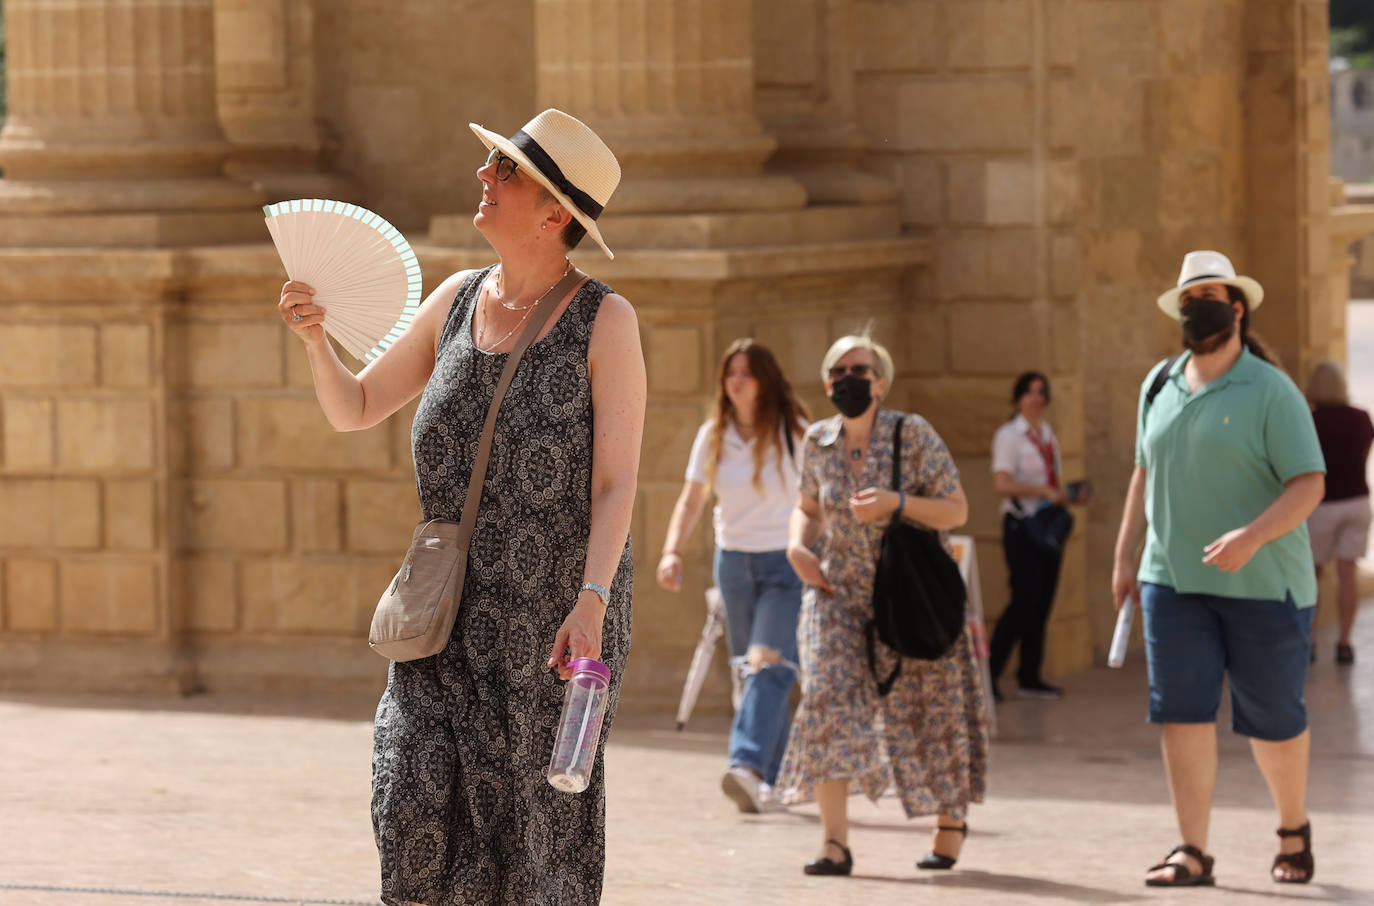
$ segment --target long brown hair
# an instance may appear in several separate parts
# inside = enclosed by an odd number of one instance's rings
[[[804,421],[809,420],[809,413],[805,405],[798,399],[773,354],[767,347],[750,338],[741,338],[732,342],[723,355],[718,372],[717,388],[713,424],[709,439],[708,488],[714,485],[721,454],[724,432],[731,422],[738,424],[738,417],[725,389],[726,377],[732,359],[739,354],[745,355],[750,373],[760,385],[754,422],[755,430],[753,486],[762,493],[762,471],[769,454],[776,451],[779,473],[783,475],[781,440],[775,426],[783,425],[793,437],[800,438],[804,431]]]
[[[1244,308],[1240,328],[1240,337],[1242,345],[1258,358],[1282,370],[1282,365],[1278,355],[1259,335],[1250,329],[1250,308],[1248,300],[1242,291],[1238,288],[1227,284],[1228,299],[1233,302],[1240,302]]]

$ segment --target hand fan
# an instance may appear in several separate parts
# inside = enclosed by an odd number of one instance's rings
[[[396,340],[418,311],[422,290],[420,265],[412,248],[398,230],[379,215],[356,205],[324,199],[295,199],[265,206],[266,224],[290,279],[308,284],[316,291],[315,299],[327,309],[323,328],[353,356],[366,362],[376,358]]]

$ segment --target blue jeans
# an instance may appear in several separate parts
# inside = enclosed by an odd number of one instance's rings
[[[757,553],[717,550],[715,558],[715,580],[725,607],[728,639],[732,659],[745,657],[751,646],[763,646],[778,652],[782,663],[767,664],[746,676],[741,704],[735,715],[730,737],[730,763],[755,769],[769,785],[775,782],[784,753],[790,724],[790,691],[796,679],[797,627],[803,585],[781,550]]]

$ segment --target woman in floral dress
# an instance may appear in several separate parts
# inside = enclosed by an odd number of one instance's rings
[[[886,350],[866,336],[846,336],[832,344],[822,367],[827,393],[841,414],[811,425],[803,447],[800,500],[792,520],[788,557],[806,585],[798,631],[803,697],[795,718],[777,787],[782,802],[818,801],[823,841],[819,855],[803,867],[807,874],[849,875],[854,861],[848,847],[847,795],[861,791],[874,801],[893,785],[908,817],[938,815],[931,851],[916,864],[923,869],[952,868],[964,842],[968,804],[984,800],[988,753],[986,714],[976,657],[967,631],[939,661],[900,658],[900,673],[888,696],[880,696],[866,656],[864,626],[872,614],[872,589],[881,536],[893,513],[900,508],[905,519],[941,531],[961,526],[967,519],[967,503],[956,468],[942,440],[926,420],[879,407],[889,389],[894,366]],[[902,488],[891,490],[893,431],[902,429]],[[888,676],[900,656],[878,643],[877,673]]]

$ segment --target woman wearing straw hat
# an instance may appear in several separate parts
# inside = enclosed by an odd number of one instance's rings
[[[1303,692],[1317,591],[1305,521],[1323,497],[1325,467],[1311,415],[1300,391],[1284,373],[1257,355],[1249,325],[1251,312],[1260,306],[1264,291],[1254,279],[1237,275],[1229,259],[1214,251],[1196,251],[1186,255],[1177,287],[1159,296],[1158,306],[1180,323],[1185,352],[1156,366],[1142,387],[1133,473],[1116,546],[1113,588],[1118,609],[1129,595],[1142,605],[1150,684],[1149,721],[1162,724],[1162,749],[1181,842],[1145,875],[1150,886],[1212,885],[1214,859],[1205,853],[1217,767],[1216,719],[1224,677],[1231,691],[1232,731],[1250,738],[1252,754],[1266,780],[1279,815],[1278,850],[1270,871],[1275,882],[1306,883],[1315,869],[1305,801],[1310,740]],[[1146,545],[1137,571],[1134,557],[1143,537]]]
[[[645,407],[646,381],[636,317],[629,303],[603,283],[585,277],[565,293],[522,359],[500,409],[456,624],[445,650],[430,658],[392,663],[375,722],[372,813],[382,872],[382,900],[389,905],[596,903],[600,897],[604,859],[604,781],[600,756],[585,793],[561,793],[544,778],[572,658],[600,658],[613,673],[602,738],[611,725],[630,640],[631,552],[628,541]],[[422,393],[412,432],[419,495],[425,518],[458,520],[479,435],[506,357],[537,305],[573,272],[567,253],[587,234],[610,256],[595,222],[620,180],[617,159],[589,127],[562,111],[545,110],[509,139],[474,124],[471,128],[492,153],[476,173],[483,192],[474,222],[497,253],[499,264],[450,276],[431,294],[399,341],[355,376],[336,358],[320,327],[328,313],[311,303],[308,287],[287,283],[279,307],[289,327],[305,342],[319,400],[333,428],[342,431],[370,428]]]

